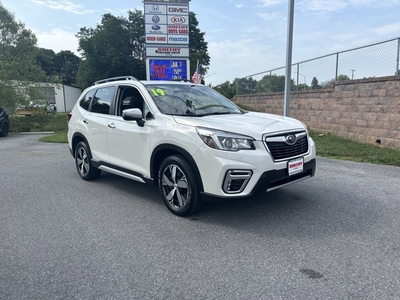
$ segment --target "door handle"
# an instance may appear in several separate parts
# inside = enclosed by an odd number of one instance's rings
[[[88,124],[89,122],[85,119],[83,119],[83,123]]]
[[[111,123],[107,125],[109,126],[107,127],[112,128],[116,128],[116,125],[113,123]]]

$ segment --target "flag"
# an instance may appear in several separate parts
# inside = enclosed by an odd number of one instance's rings
[[[197,65],[196,70],[191,79],[193,80],[191,81],[197,84],[200,84],[202,79],[200,68],[199,60],[198,62],[197,60]]]

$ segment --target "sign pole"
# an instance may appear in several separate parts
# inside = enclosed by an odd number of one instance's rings
[[[290,108],[290,104],[291,82],[291,76],[292,54],[292,50],[293,30],[294,8],[294,0],[290,0],[289,3],[288,20],[287,37],[287,41],[286,64],[285,81],[284,102],[284,116],[289,116]]]

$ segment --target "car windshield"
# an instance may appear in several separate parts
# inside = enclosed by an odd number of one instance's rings
[[[159,110],[163,113],[169,115],[202,116],[218,114],[242,114],[241,110],[229,100],[212,89],[202,85],[178,84],[169,83],[167,84],[162,84],[152,83],[145,86],[152,97]]]

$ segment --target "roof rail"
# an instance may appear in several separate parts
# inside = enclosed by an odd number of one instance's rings
[[[94,82],[95,83],[92,85],[97,85],[103,83],[114,81],[121,80],[130,80],[137,81],[139,80],[132,76],[118,76],[120,77],[116,77],[104,79]]]

